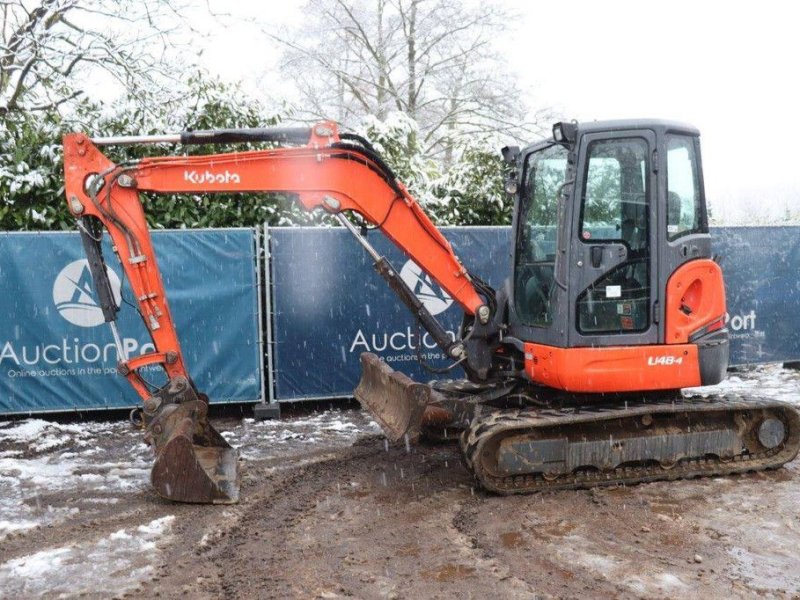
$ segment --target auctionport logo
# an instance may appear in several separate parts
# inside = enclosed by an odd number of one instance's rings
[[[413,260],[408,260],[403,266],[400,272],[401,278],[423,304],[428,311],[433,315],[439,314],[445,311],[453,302],[452,298],[426,274],[422,270]]]
[[[436,343],[427,331],[420,337],[410,326],[401,331],[388,332],[384,331],[374,332],[358,329],[351,343],[349,352],[389,352],[381,357],[388,362],[415,360],[419,352],[425,360],[434,360],[442,357]],[[453,304],[452,298],[438,285],[412,260],[408,260],[400,271],[400,275],[405,284],[409,287],[432,315],[441,314]],[[456,334],[448,329],[447,333],[453,341]]]
[[[69,322],[80,327],[94,327],[104,323],[104,316],[98,303],[89,265],[87,259],[79,259],[68,264],[60,271],[54,282],[52,294],[54,304],[60,315]],[[115,302],[119,304],[121,300],[121,282],[116,273],[110,268],[106,267]]]

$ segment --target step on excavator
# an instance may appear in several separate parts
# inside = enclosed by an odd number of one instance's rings
[[[312,126],[191,131],[175,135],[97,138],[75,133],[64,136],[65,188],[68,207],[77,222],[103,313],[118,348],[118,369],[142,398],[141,423],[156,455],[151,480],[158,494],[175,502],[232,503],[239,499],[238,454],[208,422],[208,398],[197,390],[187,370],[163,286],[139,194],[282,192],[292,194],[303,210],[324,210],[346,228],[371,256],[376,270],[451,362],[449,368],[461,367],[467,379],[437,379],[426,385],[393,370],[372,353],[361,355],[362,379],[353,393],[394,441],[419,437],[459,439],[465,465],[484,489],[503,494],[720,475],[775,468],[795,458],[800,447],[800,413],[789,404],[757,398],[690,395],[680,389],[717,384],[726,376],[729,348],[722,270],[711,254],[698,131],[690,125],[658,120],[555,123],[551,137],[524,148],[503,148],[507,169],[506,193],[514,197],[512,275],[497,291],[465,267],[417,202],[365,138],[339,131],[332,121]],[[457,302],[465,316],[453,340],[363,234],[359,222],[380,230]],[[112,293],[100,244],[107,230],[156,350],[137,356],[127,356],[115,323],[119,308]],[[263,149],[206,154],[151,157],[114,164],[100,149],[108,145],[154,144],[265,144]],[[156,386],[143,377],[142,368],[163,368],[165,384]]]

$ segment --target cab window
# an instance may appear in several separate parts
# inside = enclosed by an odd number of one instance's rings
[[[551,299],[554,292],[554,272],[559,214],[559,200],[558,195],[565,178],[568,151],[560,145],[552,145],[529,154],[525,163],[521,208],[518,227],[514,281],[515,289],[515,308],[522,321],[527,325],[544,327],[552,323],[552,308]]]
[[[583,201],[580,237],[586,244],[614,241],[626,242],[631,250],[640,250],[648,244],[647,233],[649,213],[646,185],[647,179],[647,144],[644,139],[633,138],[598,141],[591,144],[588,150],[589,159],[587,168],[585,190]]]
[[[603,274],[577,297],[577,328],[581,334],[620,334],[646,331],[650,325],[650,248],[648,234],[649,227],[648,142],[641,138],[619,138],[592,142],[587,150],[588,162],[585,179],[579,237],[584,244],[591,245],[613,242],[624,244],[627,249],[625,262]]]
[[[689,234],[707,231],[700,195],[699,172],[697,163],[694,138],[690,136],[670,134],[667,138],[667,236],[670,241]]]

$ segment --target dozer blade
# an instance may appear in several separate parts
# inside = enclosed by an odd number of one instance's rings
[[[395,371],[372,353],[362,353],[360,357],[362,369],[362,374],[359,384],[353,394],[359,402],[377,421],[391,441],[395,442],[407,435],[413,439],[418,437],[425,407],[438,398],[438,393],[429,386],[415,382],[404,374]]]
[[[177,392],[182,401],[178,403],[159,403],[160,398],[151,398],[145,405],[146,438],[154,448],[157,457],[151,473],[151,483],[159,495],[168,500],[190,503],[230,504],[238,502],[239,490],[238,452],[207,422],[207,402],[197,396],[189,384],[178,377],[169,384],[167,392],[171,397]],[[153,415],[148,409],[156,408]]]

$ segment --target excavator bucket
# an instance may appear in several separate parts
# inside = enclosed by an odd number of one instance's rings
[[[145,402],[146,439],[154,449],[156,457],[151,474],[151,483],[159,495],[168,500],[190,503],[227,504],[239,502],[239,490],[238,452],[209,424],[207,417],[208,404],[204,397],[199,397],[185,379],[177,378],[170,383],[170,396],[179,397],[181,401],[165,403],[157,395]]]
[[[418,437],[426,406],[432,401],[436,392],[429,386],[415,382],[404,374],[395,371],[372,353],[362,353],[360,357],[362,369],[362,374],[359,384],[353,394],[364,409],[372,415],[382,428],[389,439],[394,442],[407,435],[411,438]]]

